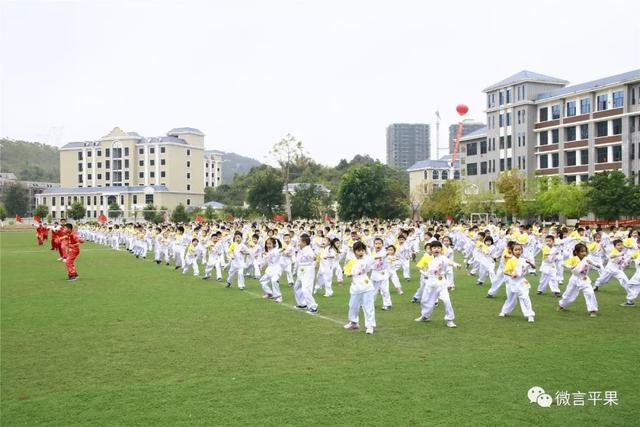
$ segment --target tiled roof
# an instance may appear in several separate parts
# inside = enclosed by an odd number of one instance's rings
[[[588,91],[618,83],[624,83],[626,82],[640,79],[640,69],[591,81],[575,85],[568,86],[547,92],[538,94],[535,101],[538,101],[559,96]]]
[[[425,160],[419,161],[406,170],[409,172],[418,171],[428,169],[450,169],[450,164],[452,157],[451,155],[446,155],[437,160]],[[459,160],[457,160],[455,166],[455,170],[459,170],[460,168]]]
[[[464,141],[478,138],[485,137],[487,134],[487,128],[486,126],[484,127],[476,130],[468,134],[461,137],[461,141]]]
[[[483,92],[486,92],[519,83],[528,82],[535,82],[552,84],[565,85],[569,83],[568,81],[553,77],[529,71],[524,70],[492,85],[484,89]]]
[[[178,128],[174,128],[170,130],[167,134],[170,135],[175,135],[185,133],[194,134],[202,136],[204,136],[203,132],[195,128],[189,127],[180,127]]]

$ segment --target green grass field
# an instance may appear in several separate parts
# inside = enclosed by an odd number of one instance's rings
[[[81,280],[67,283],[65,270],[54,252],[36,245],[33,232],[1,233],[1,425],[502,425],[640,425],[640,308],[621,308],[625,292],[614,282],[597,293],[601,315],[589,319],[582,296],[565,312],[556,312],[557,298],[530,294],[537,315],[535,324],[528,324],[517,308],[511,318],[497,317],[504,298],[504,287],[496,300],[485,299],[486,287],[479,287],[461,270],[457,274],[457,289],[452,295],[458,329],[445,328],[442,308],[437,308],[430,323],[415,323],[420,307],[408,301],[417,284],[417,276],[405,285],[406,295],[393,294],[393,311],[376,310],[378,328],[374,337],[341,329],[347,315],[348,287],[337,288],[334,298],[319,297],[321,318],[261,299],[258,282],[248,279],[246,292],[180,274],[171,268],[91,244],[84,244],[77,264]],[[611,407],[585,400],[585,406],[555,406],[545,409],[527,401],[528,388],[538,385],[554,397],[556,391],[617,391],[619,405]],[[285,303],[293,304],[292,289],[284,287]]]

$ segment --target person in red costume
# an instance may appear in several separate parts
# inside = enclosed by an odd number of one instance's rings
[[[39,223],[37,228],[36,229],[36,234],[38,245],[42,246],[47,237],[48,230],[46,226],[45,226],[41,223]]]
[[[61,238],[61,245],[64,249],[66,253],[65,262],[68,274],[68,281],[74,281],[78,279],[78,274],[74,263],[80,252],[80,244],[85,242],[73,231],[73,224],[65,224],[65,234]]]

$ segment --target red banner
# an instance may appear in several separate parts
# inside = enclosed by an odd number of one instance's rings
[[[101,224],[103,224],[107,221],[107,217],[103,214],[100,214],[98,218],[98,222]]]
[[[22,223],[23,221],[22,222],[22,217],[19,215],[17,213],[15,219],[17,223]]]
[[[631,219],[629,220],[580,220],[578,225],[584,225],[593,226],[598,225],[619,226],[640,225],[640,219]]]
[[[198,215],[195,217],[195,221],[199,223],[203,223],[205,219],[202,215]]]

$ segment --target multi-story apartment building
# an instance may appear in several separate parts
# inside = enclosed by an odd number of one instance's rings
[[[569,182],[584,182],[591,174],[605,170],[621,170],[629,176],[637,175],[638,167],[640,96],[640,69],[630,72],[572,86],[567,86],[568,81],[527,71],[518,73],[485,89],[487,100],[487,126],[484,141],[481,132],[468,135],[461,139],[462,172],[465,179],[470,179],[482,190],[495,191],[495,181],[499,172],[511,169],[521,170],[528,178],[559,175]]]
[[[85,206],[88,218],[95,218],[102,214],[107,214],[110,205],[116,202],[127,218],[148,204],[152,204],[172,209],[180,203],[186,206],[201,206],[204,201],[204,186],[210,181],[206,181],[206,169],[215,168],[214,183],[220,172],[215,159],[204,160],[204,134],[195,128],[174,128],[164,136],[146,138],[134,132],[126,132],[116,127],[107,135],[97,140],[69,143],[60,148],[60,188],[46,190],[38,196],[38,203],[48,205],[53,218],[62,217],[68,206],[77,201]]]
[[[205,181],[203,186],[208,187],[213,187],[215,188],[222,184],[222,166],[224,153],[222,151],[214,150],[204,150],[204,157],[205,166],[204,177]]]
[[[429,159],[431,154],[430,137],[430,125],[426,124],[392,124],[387,127],[386,133],[387,165],[405,170],[417,162],[423,160]]]

